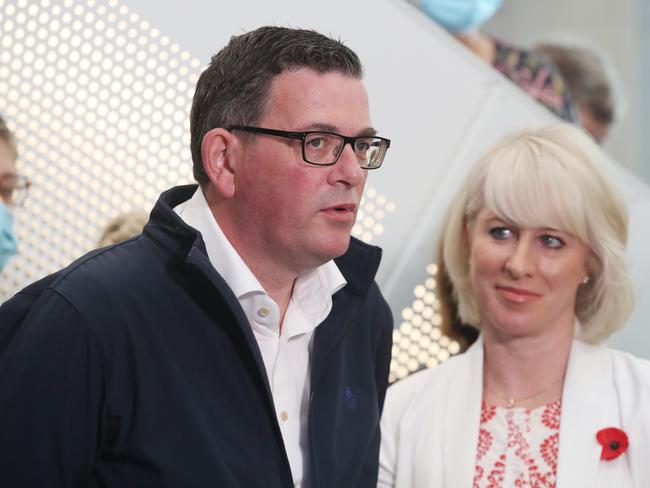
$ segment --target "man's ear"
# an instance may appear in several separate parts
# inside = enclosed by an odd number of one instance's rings
[[[204,169],[211,183],[219,194],[226,198],[231,198],[235,193],[235,170],[238,160],[241,156],[241,146],[237,138],[228,131],[222,128],[214,128],[207,132],[203,138],[201,148],[202,159]]]

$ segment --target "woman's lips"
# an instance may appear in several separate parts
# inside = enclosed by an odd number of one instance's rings
[[[512,302],[519,303],[526,303],[537,299],[541,297],[541,295],[532,291],[526,289],[511,287],[497,286],[496,289],[503,297]]]

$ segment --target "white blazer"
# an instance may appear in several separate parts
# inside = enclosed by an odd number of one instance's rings
[[[601,346],[594,346],[575,340],[572,346],[564,385],[561,416],[556,488],[596,488],[601,487],[650,488],[650,362]],[[467,352],[452,358],[436,368],[419,372],[391,386],[388,391],[381,424],[382,437],[378,487],[413,488],[472,488],[475,468],[482,396],[483,344],[480,338]],[[606,461],[600,459],[602,447],[596,440],[596,432],[607,427],[616,427],[625,431],[629,440],[629,449],[614,460]]]

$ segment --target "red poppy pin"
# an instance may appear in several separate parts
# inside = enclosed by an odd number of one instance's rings
[[[629,444],[627,434],[622,430],[614,427],[610,427],[599,430],[596,435],[597,441],[602,447],[601,459],[609,461],[615,459],[626,451]]]

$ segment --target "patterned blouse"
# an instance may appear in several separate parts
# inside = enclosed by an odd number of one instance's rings
[[[497,39],[493,39],[495,43],[495,57],[492,63],[493,67],[562,119],[567,122],[576,123],[578,119],[572,96],[564,79],[555,65],[544,55],[535,51],[518,48]]]
[[[554,488],[556,483],[561,400],[558,400],[532,410],[524,408],[506,408],[491,406],[484,402],[482,403],[476,465],[473,487],[478,488]]]

